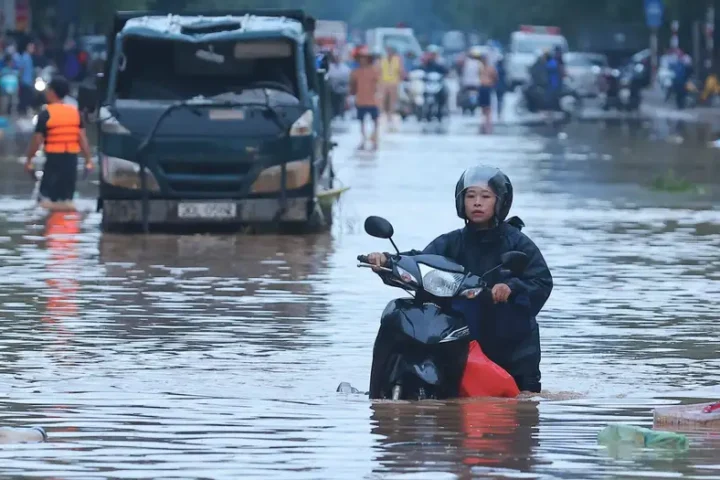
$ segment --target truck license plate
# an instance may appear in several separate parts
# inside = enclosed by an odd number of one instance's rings
[[[178,206],[178,217],[182,219],[230,219],[237,217],[237,205],[234,203],[180,203]]]

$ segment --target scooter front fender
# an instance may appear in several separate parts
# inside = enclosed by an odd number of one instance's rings
[[[464,337],[469,336],[466,322],[462,314],[440,306],[431,302],[419,303],[414,299],[404,298],[393,300],[386,306],[381,319],[381,326],[391,332],[406,336],[413,340],[422,344],[429,345],[444,343],[449,339],[456,340],[468,340]]]

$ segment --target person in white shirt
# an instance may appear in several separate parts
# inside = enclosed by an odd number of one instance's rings
[[[469,93],[472,91],[478,92],[480,88],[480,81],[482,66],[480,59],[483,52],[479,47],[472,47],[469,51],[463,64],[461,78],[461,97],[463,100],[460,105],[468,105]]]
[[[473,88],[476,89],[480,87],[480,73],[482,66],[480,59],[483,52],[477,47],[472,47],[469,51],[463,66],[462,75],[462,85],[463,89]]]
[[[331,92],[333,118],[344,117],[346,100],[349,92],[351,70],[348,65],[341,61],[338,53],[333,53],[330,61],[328,72],[328,80]]]

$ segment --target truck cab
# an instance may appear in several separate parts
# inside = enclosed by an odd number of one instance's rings
[[[124,12],[115,14],[114,27],[108,38],[108,62],[97,84],[83,87],[78,98],[82,110],[96,112],[100,161],[100,181],[98,203],[104,231],[141,226],[147,231],[155,227],[191,225],[289,224],[321,228],[329,225],[331,212],[322,208],[317,195],[333,186],[328,100],[324,70],[317,70],[313,42],[314,19],[299,11],[258,10],[254,11],[172,15],[149,12]]]

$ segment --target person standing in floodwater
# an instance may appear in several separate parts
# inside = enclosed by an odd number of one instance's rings
[[[377,95],[380,78],[380,74],[373,62],[373,56],[365,46],[357,50],[356,56],[359,66],[351,75],[350,88],[351,94],[355,96],[355,103],[357,112],[357,116],[361,126],[362,141],[357,150],[364,150],[367,140],[365,125],[365,117],[370,116],[373,124],[373,130],[370,136],[371,146],[371,151],[376,151],[378,146],[378,124],[379,112]]]
[[[495,64],[497,75],[497,82],[495,86],[495,91],[497,102],[497,117],[499,121],[502,121],[503,105],[504,96],[507,90],[507,80],[504,63],[504,56],[500,54]]]
[[[480,60],[482,65],[480,71],[479,105],[481,108],[483,119],[483,123],[481,126],[481,133],[488,134],[492,132],[492,117],[491,100],[492,94],[497,82],[497,72],[494,66],[488,60],[487,55],[481,55]]]
[[[396,130],[395,117],[395,112],[397,104],[399,86],[405,75],[403,62],[401,58],[393,47],[388,46],[386,50],[386,55],[382,57],[380,62],[381,74],[381,96],[383,113],[388,123],[388,128],[391,132]]]
[[[25,165],[25,169],[34,176],[33,158],[44,142],[46,158],[40,189],[40,202],[71,202],[74,196],[77,177],[77,155],[82,153],[85,159],[85,171],[93,170],[92,157],[82,118],[77,107],[63,102],[69,91],[69,84],[64,77],[57,76],[52,79],[45,91],[47,106],[38,116],[36,128],[28,149]]]
[[[15,65],[14,59],[8,53],[0,64],[0,116],[5,115],[12,116],[15,112],[18,103],[19,87],[19,72]]]
[[[20,114],[27,115],[32,106],[33,100],[35,76],[34,65],[35,43],[31,41],[27,43],[24,53],[16,55],[15,62],[19,71],[20,79],[19,97],[18,110]]]

